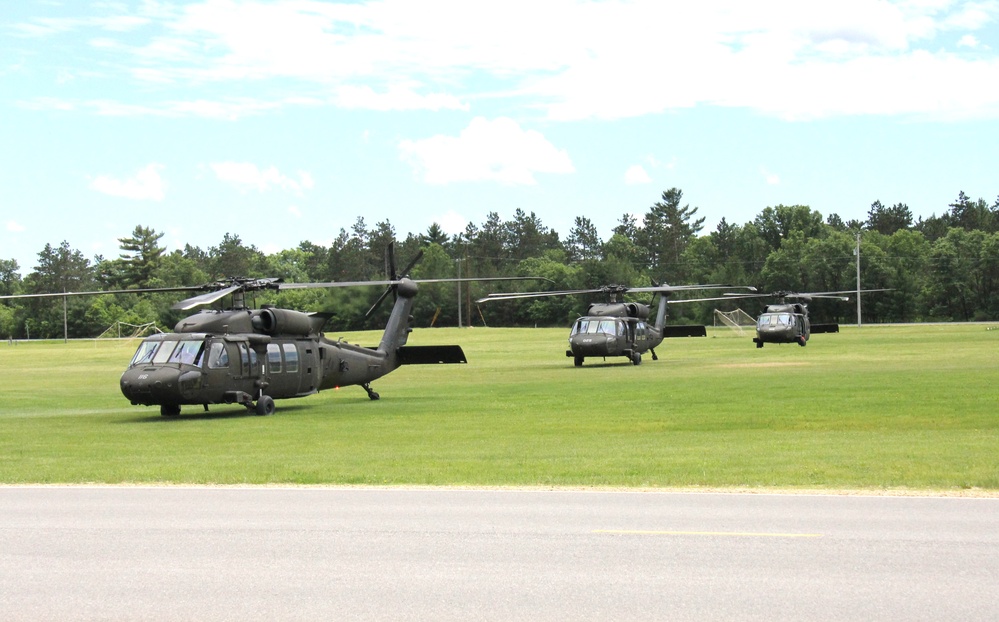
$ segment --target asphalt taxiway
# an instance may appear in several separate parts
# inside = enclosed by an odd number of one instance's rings
[[[999,618],[999,498],[974,498],[660,492],[338,488],[32,487],[0,487],[0,619],[11,620],[575,620],[994,620]]]

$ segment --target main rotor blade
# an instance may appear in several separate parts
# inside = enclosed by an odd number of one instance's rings
[[[153,293],[189,291],[197,291],[204,288],[200,286],[193,287],[189,286],[179,286],[177,287],[147,288],[131,289],[101,290],[73,292],[47,293],[4,295],[0,296],[0,299],[43,298],[69,296],[98,295],[109,294],[126,294]]]
[[[755,291],[755,288],[748,286],[739,286],[715,284],[707,284],[703,285],[663,285],[631,288],[622,286],[607,286],[590,289],[554,291],[544,292],[529,292],[497,293],[491,294],[476,301],[478,303],[497,300],[507,300],[527,298],[603,293],[608,294],[639,293],[665,293],[679,291],[732,288],[742,288]]]
[[[592,293],[603,293],[604,289],[591,289],[587,290],[573,290],[553,291],[531,292],[492,293],[475,301],[476,303],[480,303],[499,300],[508,300],[526,298],[545,297],[574,295]]]
[[[706,298],[680,299],[666,299],[667,304],[677,304],[697,302],[713,301],[724,300],[731,300],[734,298],[710,297]]]
[[[855,289],[853,290],[845,290],[835,291],[817,292],[795,293],[787,293],[787,297],[794,296],[799,296],[822,297],[855,294],[859,291]],[[858,290],[862,293],[886,291],[891,291],[891,288],[881,288],[879,289],[864,289]]]
[[[740,286],[720,284],[697,284],[693,285],[675,285],[677,286],[665,285],[646,287],[628,288],[626,292],[652,292],[665,293],[677,291],[705,290],[720,289],[744,289],[755,292],[757,288],[750,286]]]
[[[277,286],[278,290],[347,287],[372,286],[386,286],[399,284],[401,279],[395,280],[357,281],[343,281],[296,283],[282,283]],[[543,277],[473,277],[422,279],[408,279],[418,284],[425,283],[437,283],[460,282],[517,280],[541,280],[554,282]]]
[[[851,299],[847,296],[822,295],[810,294],[798,294],[800,295],[789,296],[787,297],[794,298],[800,298],[809,301],[816,298],[821,299],[830,299],[844,301],[848,301]]]
[[[234,285],[219,290],[210,292],[186,299],[174,304],[171,308],[175,310],[188,310],[200,305],[209,304],[218,300],[235,291],[242,289],[242,285]]]
[[[453,278],[415,279],[411,279],[417,283],[436,283],[459,282],[499,281],[526,280],[532,280],[545,281],[549,283],[554,283],[553,280],[543,277],[535,277],[527,276],[525,277],[513,276],[511,277],[469,277]]]
[[[799,298],[807,300],[814,298],[831,299],[844,301],[848,301],[851,299],[844,294],[855,294],[858,290],[840,290],[842,291],[818,292],[811,292],[801,293],[782,291],[767,293],[745,294],[732,292],[723,294],[721,297],[712,297],[682,300],[671,300],[670,303],[697,302],[740,299],[749,298]],[[892,291],[889,289],[869,289],[865,290],[859,290],[863,293],[867,292]]]
[[[374,281],[343,281],[321,282],[295,283],[282,283],[278,285],[277,289],[281,290],[300,289],[328,288],[343,287],[376,286],[385,286],[398,284],[400,280],[376,280]]]

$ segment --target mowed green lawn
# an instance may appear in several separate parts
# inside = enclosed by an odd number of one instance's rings
[[[462,344],[470,364],[404,367],[373,384],[383,399],[371,402],[361,388],[351,387],[278,403],[274,416],[258,417],[237,406],[185,408],[180,418],[162,418],[157,408],[131,406],[119,392],[118,379],[138,341],[0,344],[0,483],[316,484],[840,489],[958,491],[999,489],[999,325],[959,325],[843,327],[842,333],[815,335],[805,348],[789,345],[755,348],[748,333],[740,338],[727,329],[709,329],[709,337],[669,340],[637,368],[623,359],[591,360],[578,369],[565,357],[566,329],[416,329],[410,344]],[[347,335],[352,343],[377,344],[378,332]]]

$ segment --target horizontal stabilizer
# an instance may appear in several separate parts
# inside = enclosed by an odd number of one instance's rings
[[[706,329],[704,325],[668,325],[663,327],[663,334],[665,338],[682,337],[706,337]]]
[[[397,349],[400,364],[439,364],[468,363],[461,347],[457,345],[445,345],[443,346],[403,346]]]
[[[811,334],[823,333],[839,333],[839,327],[838,323],[829,323],[827,324],[811,324],[810,329]]]

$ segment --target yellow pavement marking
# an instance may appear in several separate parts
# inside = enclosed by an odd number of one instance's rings
[[[821,538],[823,534],[803,533],[728,532],[690,531],[669,531],[647,530],[594,530],[593,533],[600,534],[629,535],[684,535],[707,536],[752,537],[798,538]]]

